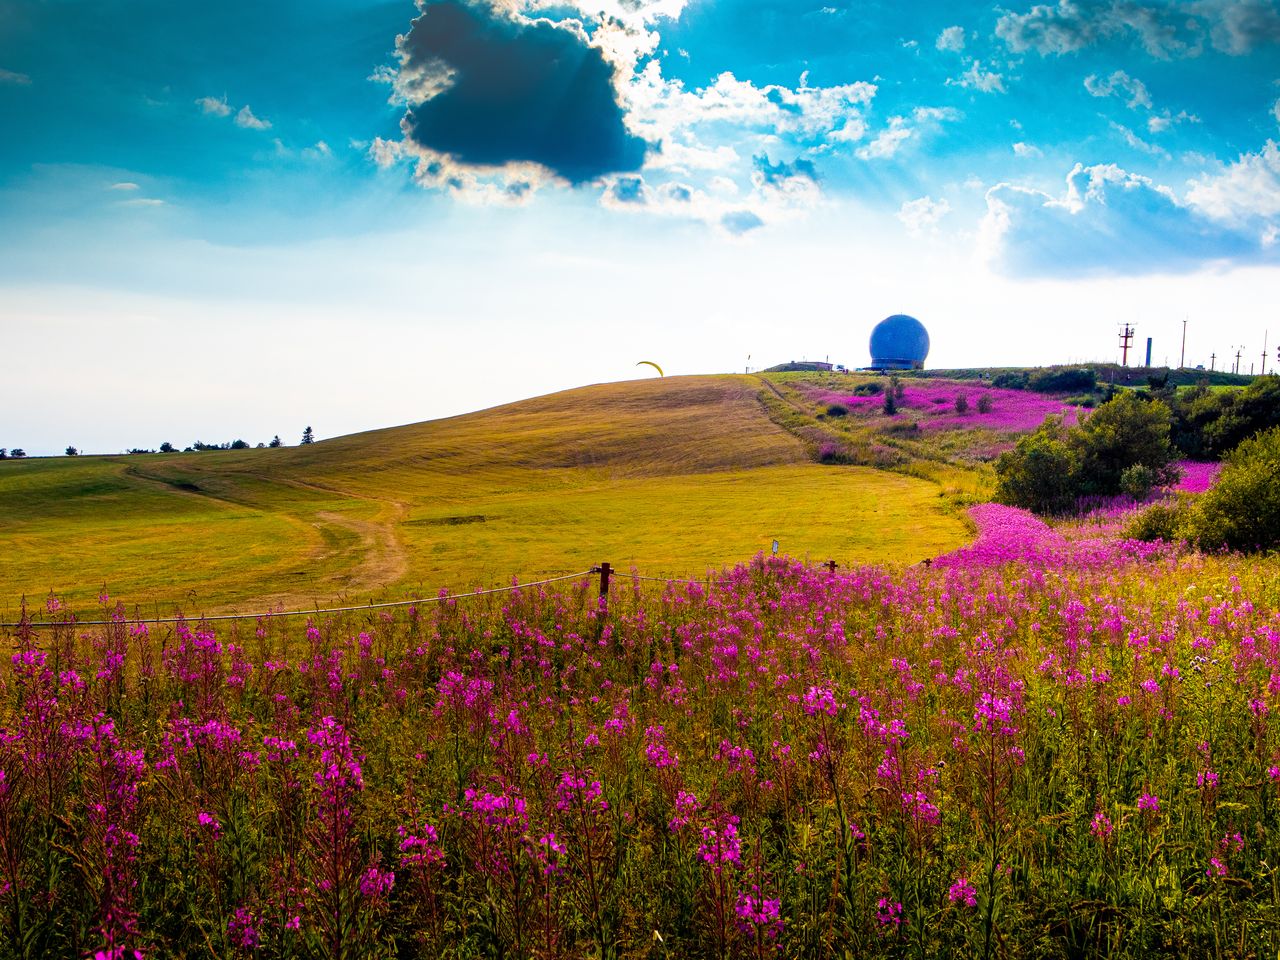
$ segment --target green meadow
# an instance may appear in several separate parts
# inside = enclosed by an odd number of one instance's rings
[[[862,465],[816,463],[811,427],[820,426],[784,381],[779,389],[756,376],[692,376],[590,386],[447,419],[372,431],[297,447],[180,454],[55,458],[0,462],[0,612],[8,619],[24,597],[38,605],[51,590],[81,610],[95,602],[100,588],[146,611],[225,612],[433,592],[581,571],[601,561],[655,575],[699,575],[768,550],[776,538],[783,553],[814,561],[912,563],[957,547],[971,536],[955,497],[973,475],[927,459],[895,473]]]

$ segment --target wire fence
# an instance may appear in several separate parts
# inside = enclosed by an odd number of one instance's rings
[[[404,600],[285,611],[267,611],[254,613],[112,619],[106,620],[80,620],[76,619],[48,620],[27,619],[16,622],[0,622],[0,629],[47,629],[61,627],[111,626],[119,624],[170,624],[184,622],[236,621],[321,615],[401,607],[444,602],[505,593],[598,575],[600,596],[607,599],[611,577],[616,575],[621,579],[667,584],[704,585],[710,582],[711,574],[701,578],[645,576],[633,571],[623,574],[606,562],[581,572],[500,587],[453,594],[443,591],[438,595]],[[836,561],[826,561],[821,565],[834,573]]]
[[[481,596],[506,593],[554,583],[584,578],[600,571],[598,567],[582,572],[501,587],[456,594],[443,593],[439,595],[405,600],[345,606],[284,611],[270,611],[255,613],[129,619],[123,620],[90,620],[35,621],[0,623],[0,628],[47,628],[71,626],[75,627],[113,625],[123,622],[131,624],[168,624],[182,622],[203,622],[249,620],[303,616],[309,616],[437,603]]]

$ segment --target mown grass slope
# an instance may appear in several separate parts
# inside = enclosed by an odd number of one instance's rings
[[[814,560],[912,562],[963,543],[968,528],[941,502],[936,484],[871,468],[815,465],[802,442],[766,415],[758,377],[703,376],[590,386],[457,417],[341,437],[304,447],[173,455],[55,459],[0,463],[0,609],[12,614],[21,595],[39,598],[52,589],[83,604],[101,586],[132,603],[210,611],[266,604],[297,604],[502,581],[582,570],[602,560],[656,574],[697,573],[751,556],[778,538],[784,552]]]

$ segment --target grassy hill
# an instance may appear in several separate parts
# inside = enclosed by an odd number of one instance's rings
[[[0,617],[12,615],[22,594],[38,600],[53,589],[83,608],[103,586],[129,603],[209,612],[430,590],[582,570],[602,560],[650,574],[695,574],[749,557],[777,538],[786,553],[815,560],[913,562],[966,541],[967,527],[940,497],[936,482],[866,467],[817,465],[807,444],[768,404],[778,391],[755,376],[700,376],[590,386],[457,417],[352,435],[302,447],[119,457],[86,457],[0,462]]]

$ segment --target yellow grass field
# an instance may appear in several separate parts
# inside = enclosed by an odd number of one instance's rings
[[[758,396],[763,384],[753,376],[697,376],[590,386],[457,417],[351,435],[303,447],[161,455],[61,458],[0,462],[0,616],[11,617],[23,595],[39,604],[51,589],[83,611],[105,585],[112,596],[149,611],[223,612],[402,596],[581,571],[603,560],[651,575],[696,574],[750,557],[777,539],[784,553],[816,561],[908,563],[951,549],[968,539],[969,529],[928,480],[862,467],[813,464],[800,441],[768,418]]]

